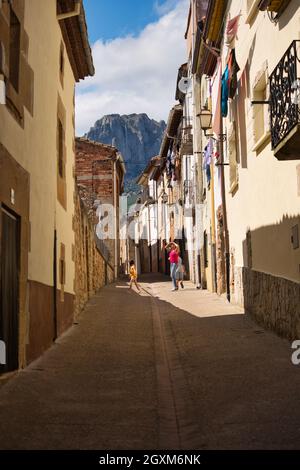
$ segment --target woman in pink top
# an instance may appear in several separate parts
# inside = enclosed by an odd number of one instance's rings
[[[176,281],[176,272],[178,264],[179,251],[179,247],[176,243],[172,242],[171,242],[166,245],[166,249],[170,249],[169,259],[170,261],[170,274],[172,279],[173,287],[172,291],[178,290],[177,284]]]

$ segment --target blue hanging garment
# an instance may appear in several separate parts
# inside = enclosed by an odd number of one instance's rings
[[[221,85],[221,107],[222,117],[227,117],[228,113],[228,107],[229,89],[228,85],[229,73],[228,65],[227,64],[224,72],[222,76]]]

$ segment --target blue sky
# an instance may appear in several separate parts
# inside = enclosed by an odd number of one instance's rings
[[[92,43],[99,39],[109,40],[118,37],[123,37],[129,34],[135,35],[142,31],[145,26],[150,23],[157,20],[159,16],[159,8],[157,3],[152,0],[84,0],[84,4],[85,8],[90,40]]]
[[[184,37],[190,0],[84,0],[89,35],[95,68],[95,76],[87,78],[77,86],[76,95],[76,135],[84,135],[96,121],[107,114],[119,113],[117,114],[147,113],[149,117],[158,120],[167,120],[170,108],[175,104],[175,89],[178,69],[182,63],[186,62],[186,45]]]

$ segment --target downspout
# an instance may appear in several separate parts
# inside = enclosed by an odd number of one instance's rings
[[[214,183],[215,185],[214,176],[214,163],[212,162],[210,166],[211,166],[211,252],[212,278],[212,282],[213,292],[217,292],[216,285],[216,237],[215,214],[215,192]]]
[[[140,263],[139,251],[140,247],[140,241],[139,222],[139,215],[136,215],[135,218],[135,237],[134,241],[135,249],[135,261],[137,269],[138,274],[141,274]]]
[[[212,291],[215,292],[217,291],[217,286],[216,267],[217,263],[216,258],[216,234],[215,211],[215,168],[214,163],[212,158],[211,160],[210,168],[211,176],[211,182],[210,186],[211,198],[211,267],[212,287]],[[211,94],[211,81],[209,78],[209,95],[210,99],[209,108],[212,113],[211,104],[212,99]]]
[[[199,165],[199,152],[198,137],[199,135],[197,127],[196,108],[196,99],[195,95],[198,91],[196,77],[192,69],[192,89],[193,127],[193,144],[194,166],[194,186],[196,207],[201,202],[202,186],[202,164]],[[198,222],[197,210],[195,210],[195,218],[196,216],[194,235],[194,249],[195,257],[194,261],[195,265],[195,279],[197,288],[200,288],[201,282],[201,263],[199,262],[200,258],[200,236]],[[196,12],[196,7],[195,0],[193,0],[192,5],[192,65],[194,60],[196,34],[195,30]]]
[[[116,158],[114,161],[113,171],[114,175],[114,274],[115,280],[117,279],[118,271],[118,269],[117,258],[118,254],[117,225],[117,162],[119,159],[119,154],[117,154]]]
[[[226,196],[225,185],[224,164],[224,160],[223,137],[223,122],[222,113],[220,113],[220,136],[219,140],[220,158],[221,180],[221,191],[222,203],[223,221],[225,244],[225,255],[226,277],[226,291],[227,299],[230,303],[230,264],[229,241],[229,236],[227,219]]]
[[[150,273],[152,273],[152,246],[151,229],[151,217],[150,210],[150,206],[148,203],[147,207],[148,211],[148,227],[149,245],[149,261]]]

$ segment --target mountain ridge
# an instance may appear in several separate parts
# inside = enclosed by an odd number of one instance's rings
[[[158,154],[160,149],[161,142],[166,125],[165,120],[157,121],[151,118],[145,113],[119,114],[115,113],[105,115],[98,119],[90,130],[83,136],[94,141],[115,146],[121,153],[124,159],[126,167],[125,184],[125,191],[136,190],[135,180],[147,164],[150,158]]]

